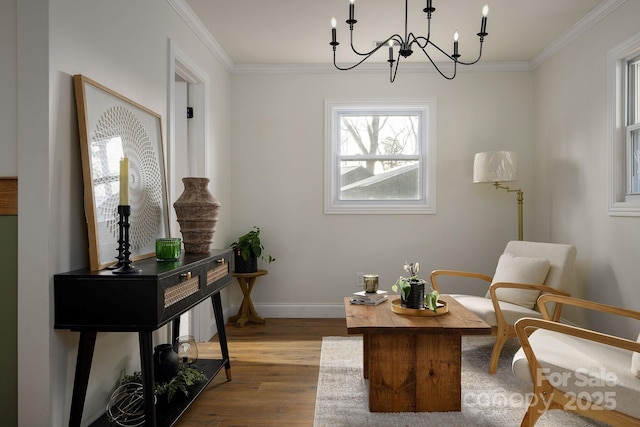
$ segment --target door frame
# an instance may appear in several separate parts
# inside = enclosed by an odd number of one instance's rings
[[[188,152],[189,170],[193,176],[209,177],[209,150],[206,143],[209,135],[209,127],[206,118],[209,113],[209,104],[207,95],[209,91],[209,76],[188,57],[177,45],[173,40],[169,39],[168,82],[168,91],[167,156],[167,176],[169,200],[174,201],[178,196],[180,190],[176,188],[175,153],[177,142],[175,122],[176,114],[187,114],[175,111],[175,87],[176,75],[187,83],[187,97],[189,105],[194,108],[194,116],[187,122],[188,134],[187,146]],[[207,300],[187,312],[186,318],[189,334],[193,335],[197,341],[208,341],[217,331],[212,306]],[[175,211],[171,208],[170,219],[172,235],[179,236],[179,231]]]

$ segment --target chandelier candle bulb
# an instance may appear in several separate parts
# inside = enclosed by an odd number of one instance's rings
[[[453,38],[454,38],[454,52],[453,57],[455,58],[459,57],[458,50],[458,43],[459,35],[458,31],[455,31]]]
[[[334,49],[337,43],[336,40],[337,36],[336,35],[336,25],[337,23],[335,18],[334,16],[331,20],[332,34],[332,43],[330,44],[334,45]]]
[[[486,33],[487,17],[489,10],[489,9],[488,5],[485,5],[482,10],[482,15],[483,15],[482,19],[481,26],[480,34],[484,35]]]
[[[353,24],[357,22],[354,18],[354,12],[355,6],[354,4],[355,0],[350,0],[349,9],[349,20],[346,22],[349,24]]]
[[[128,184],[129,168],[129,160],[126,156],[120,160],[120,171],[119,182],[120,186],[119,199],[119,205],[129,205],[129,188]]]

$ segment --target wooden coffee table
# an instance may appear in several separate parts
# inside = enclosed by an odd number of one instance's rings
[[[397,314],[391,310],[391,301],[399,296],[390,296],[388,301],[377,306],[351,305],[349,296],[344,299],[347,329],[348,334],[363,334],[363,364],[364,378],[369,379],[369,409],[373,412],[440,412],[461,410],[461,335],[491,335],[490,326],[454,299],[446,295],[441,295],[440,299],[446,301],[449,307],[449,313],[433,317],[420,317]]]

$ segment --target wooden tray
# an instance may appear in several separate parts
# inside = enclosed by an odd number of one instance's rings
[[[393,300],[391,305],[392,311],[398,314],[414,316],[431,317],[438,316],[446,314],[449,310],[448,306],[446,302],[442,300],[437,300],[437,313],[425,308],[419,309],[406,308],[401,306],[401,301],[402,300],[398,299]]]

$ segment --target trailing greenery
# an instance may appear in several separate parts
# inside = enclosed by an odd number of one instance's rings
[[[264,247],[260,239],[260,227],[255,226],[249,232],[239,237],[237,241],[233,242],[230,246],[234,249],[239,249],[241,255],[246,262],[252,255],[268,263],[275,261],[276,259],[270,255],[263,255]]]
[[[187,397],[189,393],[189,387],[206,380],[208,378],[203,373],[192,367],[180,364],[178,373],[171,381],[163,383],[155,383],[154,390],[154,395],[159,396],[166,395],[167,402],[169,402],[179,390]],[[125,373],[118,384],[118,386],[128,383],[138,383],[142,385],[142,375],[139,371],[129,375]]]
[[[400,291],[402,299],[407,300],[411,290],[411,282],[425,282],[424,280],[418,278],[419,262],[407,264],[405,261],[404,270],[410,274],[408,278],[401,276],[399,278],[392,286],[392,290],[396,292]],[[435,290],[432,289],[432,291],[428,293],[425,292],[424,303],[427,308],[433,312],[437,312],[437,302],[440,294]]]

